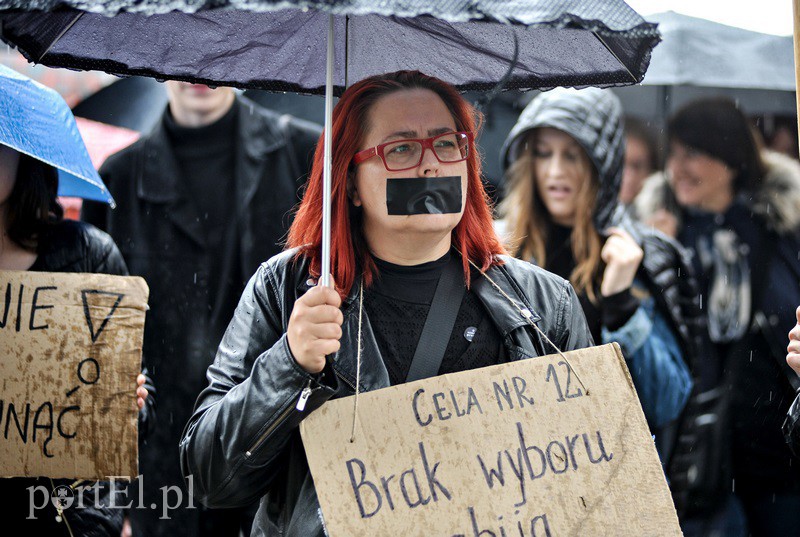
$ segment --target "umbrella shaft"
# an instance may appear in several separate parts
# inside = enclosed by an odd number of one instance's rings
[[[325,103],[324,153],[323,180],[323,199],[321,283],[326,286],[331,286],[330,276],[331,254],[330,250],[331,234],[331,175],[332,145],[331,135],[332,121],[333,75],[334,41],[334,24],[333,15],[329,15],[329,21],[327,41],[326,78]]]

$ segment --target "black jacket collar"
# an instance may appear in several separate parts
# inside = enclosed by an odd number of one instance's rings
[[[201,246],[205,244],[204,234],[196,209],[187,196],[181,183],[177,161],[163,123],[159,121],[144,141],[142,172],[138,174],[137,195],[143,200],[154,203],[171,203],[175,205],[170,212],[171,219]],[[237,97],[232,105],[238,107],[237,139],[235,161],[236,214],[242,214],[252,200],[262,175],[261,171],[268,156],[283,147],[286,143],[269,115],[244,97]]]
[[[503,265],[494,265],[485,272],[488,278],[473,269],[472,273],[470,290],[475,293],[484,305],[495,325],[504,337],[512,331],[529,323],[520,311],[526,309],[531,312],[533,322],[538,322],[541,318],[534,305],[530,303]],[[357,277],[348,294],[343,301],[343,310],[346,315],[358,315],[358,297],[361,277]],[[308,275],[307,258],[303,258],[303,264],[298,273],[305,275],[297,281],[297,296],[304,294],[313,284]],[[501,289],[502,293],[492,284],[489,278]],[[504,260],[511,259],[506,256],[500,256]]]

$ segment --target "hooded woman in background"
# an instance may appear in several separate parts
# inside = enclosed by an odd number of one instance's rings
[[[501,207],[502,227],[514,256],[533,262],[571,281],[577,292],[596,343],[619,342],[626,359],[651,429],[659,428],[676,419],[685,405],[693,383],[685,361],[691,357],[696,344],[692,328],[697,312],[683,303],[683,297],[691,296],[692,282],[685,270],[681,275],[682,259],[675,244],[634,224],[622,211],[617,201],[622,174],[624,143],[620,103],[611,92],[590,88],[582,90],[557,89],[540,94],[526,107],[502,148],[502,163],[507,175],[508,194]]]

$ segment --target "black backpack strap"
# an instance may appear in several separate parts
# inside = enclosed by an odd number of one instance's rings
[[[455,322],[465,291],[464,276],[456,257],[452,258],[444,268],[441,275],[408,373],[406,382],[432,377],[438,374]]]

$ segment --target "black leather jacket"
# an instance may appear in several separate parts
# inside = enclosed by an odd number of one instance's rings
[[[195,497],[211,507],[235,507],[262,499],[251,535],[322,536],[323,531],[318,512],[319,506],[298,430],[300,421],[330,398],[353,395],[355,382],[358,310],[358,281],[343,302],[344,323],[340,350],[322,376],[309,374],[298,365],[291,354],[285,334],[294,301],[308,289],[307,260],[292,261],[297,251],[289,250],[265,262],[249,282],[219,348],[214,364],[208,370],[209,386],[201,393],[180,445],[183,475],[192,477]],[[540,329],[563,351],[591,346],[593,342],[574,290],[566,281],[528,263],[503,256],[504,265],[490,268],[488,275],[521,306],[530,310]],[[503,337],[511,361],[549,354],[554,352],[528,324],[519,311],[481,275],[473,275],[471,289],[483,303]],[[360,391],[369,391],[389,386],[389,378],[367,318],[364,322]],[[304,411],[296,411],[296,403],[305,387],[312,390]]]

